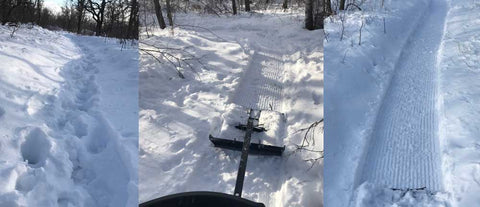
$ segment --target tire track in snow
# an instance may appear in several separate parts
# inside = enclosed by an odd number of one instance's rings
[[[432,0],[429,9],[410,38],[397,63],[395,71],[379,111],[370,143],[367,148],[365,163],[360,172],[360,183],[369,182],[375,185],[389,188],[402,190],[426,188],[426,190],[435,192],[443,189],[441,162],[439,145],[438,128],[439,123],[438,118],[437,97],[438,79],[437,54],[442,37],[446,14],[446,3],[442,1]]]

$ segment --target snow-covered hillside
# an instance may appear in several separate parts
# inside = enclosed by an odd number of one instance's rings
[[[175,193],[200,190],[233,193],[240,156],[239,152],[214,148],[208,139],[209,135],[230,139],[243,137],[243,132],[233,127],[237,124],[246,122],[246,108],[271,109],[263,111],[260,121],[268,131],[263,134],[253,134],[253,141],[282,146],[287,145],[283,157],[250,156],[242,197],[272,206],[299,206],[314,207],[323,205],[322,187],[323,163],[321,153],[302,150],[295,152],[296,146],[301,144],[305,131],[296,132],[323,118],[323,31],[308,31],[303,28],[303,14],[258,13],[218,17],[190,14],[176,14],[177,29],[153,30],[154,36],[148,37],[143,33],[140,48],[148,50],[157,57],[163,58],[153,46],[161,49],[166,56],[172,55],[189,59],[196,56],[199,60],[188,61],[193,70],[186,64],[180,67],[173,67],[173,63],[163,60],[161,64],[144,51],[140,61],[140,130],[139,193],[141,202]],[[311,150],[324,150],[321,123],[314,132],[314,142],[307,147]],[[176,69],[184,74],[185,79],[181,79],[177,74]]]
[[[136,206],[138,198],[137,188],[138,138],[138,86],[138,58],[137,47],[122,48],[117,40],[94,37],[80,36],[62,32],[53,32],[37,27],[29,28],[23,26],[10,38],[11,27],[0,26],[0,206]]]
[[[478,143],[478,115],[478,108],[474,101],[478,99],[477,80],[478,47],[477,20],[479,9],[478,3],[441,0],[423,0],[419,1],[386,1],[384,9],[373,0],[362,5],[367,10],[343,13],[327,21],[326,29],[325,60],[326,76],[325,101],[325,205],[330,206],[396,206],[400,205],[449,206],[461,203],[460,207],[476,204],[474,194],[478,196],[478,161],[478,153],[474,152]]]

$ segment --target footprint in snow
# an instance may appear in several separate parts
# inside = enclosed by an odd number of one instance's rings
[[[46,160],[50,154],[51,144],[48,137],[40,128],[36,127],[26,127],[21,130],[19,135],[21,140],[23,140],[21,147],[21,153],[23,160],[28,162],[29,166],[36,168],[43,167],[45,164]]]

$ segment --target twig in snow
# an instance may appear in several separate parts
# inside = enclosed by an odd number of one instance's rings
[[[319,120],[321,121],[317,121],[313,123],[308,127],[297,130],[296,132],[301,132],[306,131],[301,145],[297,147],[302,148],[303,148],[307,146],[314,145],[315,145],[314,133],[317,126],[322,123],[324,119]],[[310,138],[309,140],[309,135],[311,135]],[[323,126],[321,129],[323,130]]]
[[[314,167],[314,165],[324,158],[323,152],[322,150],[321,156],[316,158],[307,159],[303,160],[307,162],[312,162],[312,163],[308,169],[306,170],[308,171]]]
[[[297,130],[295,133],[301,132],[305,132],[301,145],[296,145],[296,148],[290,155],[294,154],[300,151],[305,151],[312,152],[318,154],[318,156],[314,158],[305,159],[304,161],[307,162],[311,162],[311,164],[307,171],[313,168],[314,165],[320,161],[324,157],[324,153],[323,150],[317,150],[309,148],[310,146],[314,146],[315,144],[315,138],[314,133],[315,135],[315,130],[319,125],[323,123],[323,119],[319,120],[321,121],[317,121],[308,126],[308,127]],[[323,131],[323,126],[321,128]]]
[[[168,59],[168,58],[164,58],[173,65],[177,73],[177,74],[180,78],[185,79],[185,76],[183,74],[178,68],[175,63]],[[157,57],[151,53],[152,52],[145,49],[140,48],[140,52],[141,51],[151,56],[152,57],[160,63],[162,63],[162,61]],[[163,53],[159,53],[164,57],[166,56]]]
[[[345,12],[341,12],[343,13],[343,17],[341,13],[340,16],[339,15],[342,24],[342,28],[340,40],[341,42],[343,39],[345,27],[345,23],[346,19]]]
[[[358,10],[362,11],[362,10],[359,6],[352,2],[353,3],[350,3],[346,5],[346,9],[344,10],[348,10],[349,6],[353,6],[357,8]]]
[[[8,26],[12,28],[13,28],[12,33],[11,31],[10,37],[13,38],[15,33],[19,28],[18,24],[14,23],[9,23]]]
[[[359,29],[359,41],[358,45],[362,45],[361,44],[362,30],[364,26],[364,21],[362,16],[360,31]]]
[[[181,70],[186,66],[191,69],[194,73],[198,73],[197,72],[194,67],[191,63],[192,61],[197,63],[201,65],[202,67],[206,68],[200,59],[203,57],[198,57],[194,54],[185,50],[189,47],[181,48],[161,47],[149,44],[144,42],[139,42],[150,47],[151,48],[144,48],[140,47],[140,51],[153,57],[157,62],[162,63],[162,60],[166,61],[172,65],[176,71],[178,76],[184,80],[185,77]]]
[[[342,63],[344,64],[345,62],[346,56],[348,52],[348,48],[349,49],[348,47],[344,54],[343,58],[341,62]]]

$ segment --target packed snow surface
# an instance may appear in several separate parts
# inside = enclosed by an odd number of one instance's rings
[[[142,28],[140,48],[147,50],[161,60],[161,64],[143,50],[140,63],[140,141],[139,194],[141,202],[170,194],[189,191],[213,191],[233,194],[241,152],[214,148],[208,139],[209,134],[221,138],[242,140],[244,132],[235,128],[235,124],[245,124],[248,116],[246,108],[263,109],[259,121],[268,131],[252,134],[252,142],[281,146],[285,145],[286,149],[282,157],[249,156],[242,197],[272,206],[323,206],[322,185],[323,165],[321,153],[295,149],[302,141],[305,131],[297,131],[323,119],[323,34],[322,30],[308,31],[303,28],[303,13],[268,13],[217,17],[202,15],[177,13],[175,21],[179,26],[174,29]],[[321,123],[309,136],[308,150],[323,150]],[[190,60],[191,69],[186,63],[179,67],[164,59],[154,48],[163,48],[164,54],[191,59],[193,55],[201,61]],[[176,68],[184,74],[184,80],[177,75]]]
[[[450,60],[471,64],[475,59],[475,36],[472,28],[465,33],[458,30],[458,25],[475,25],[474,10],[478,4],[461,4],[462,7],[449,5],[461,3],[455,2],[423,0],[425,1],[385,1],[384,8],[373,1],[361,5],[365,10],[344,12],[327,21],[325,52],[326,99],[325,108],[326,119],[325,132],[325,205],[330,206],[453,206],[458,198],[454,199],[459,189],[465,189],[466,183],[459,187],[452,178],[454,166],[468,166],[455,155],[451,156],[451,147],[445,144],[450,137],[459,135],[467,131],[472,135],[469,142],[474,140],[476,127],[463,131],[457,128],[464,128],[453,124],[446,116],[451,109],[444,94],[448,91],[451,103],[463,103],[458,101],[472,98],[472,96],[454,96],[450,94],[462,94],[460,88],[475,88],[476,84],[445,72],[466,75],[473,79],[474,73],[459,63],[454,64],[462,70],[453,70],[445,65],[453,65]],[[466,41],[465,57],[459,56],[449,39],[459,38],[457,42]],[[454,120],[458,120],[461,115],[454,112],[449,115]],[[460,110],[466,113],[476,112],[467,107]],[[463,177],[470,182],[476,179],[471,175]],[[462,21],[458,21],[459,15],[465,15]],[[450,34],[470,34],[464,36]],[[454,163],[453,157],[460,163]],[[448,131],[446,126],[453,126]],[[459,12],[452,16],[453,11]]]
[[[438,129],[438,109],[437,105],[438,72],[437,53],[443,35],[444,21],[446,14],[446,1],[433,1],[428,7],[430,11],[425,13],[406,43],[396,64],[393,74],[377,115],[375,124],[364,162],[362,175],[360,182],[370,182],[377,185],[400,190],[425,188],[427,190],[435,192],[443,189],[441,169]]]
[[[10,37],[13,28],[0,26],[0,125],[0,206],[136,206],[138,198],[137,188],[138,138],[137,69],[138,55],[136,46],[121,47],[117,40],[94,37],[79,36],[62,32],[53,32],[37,27],[22,26]]]

